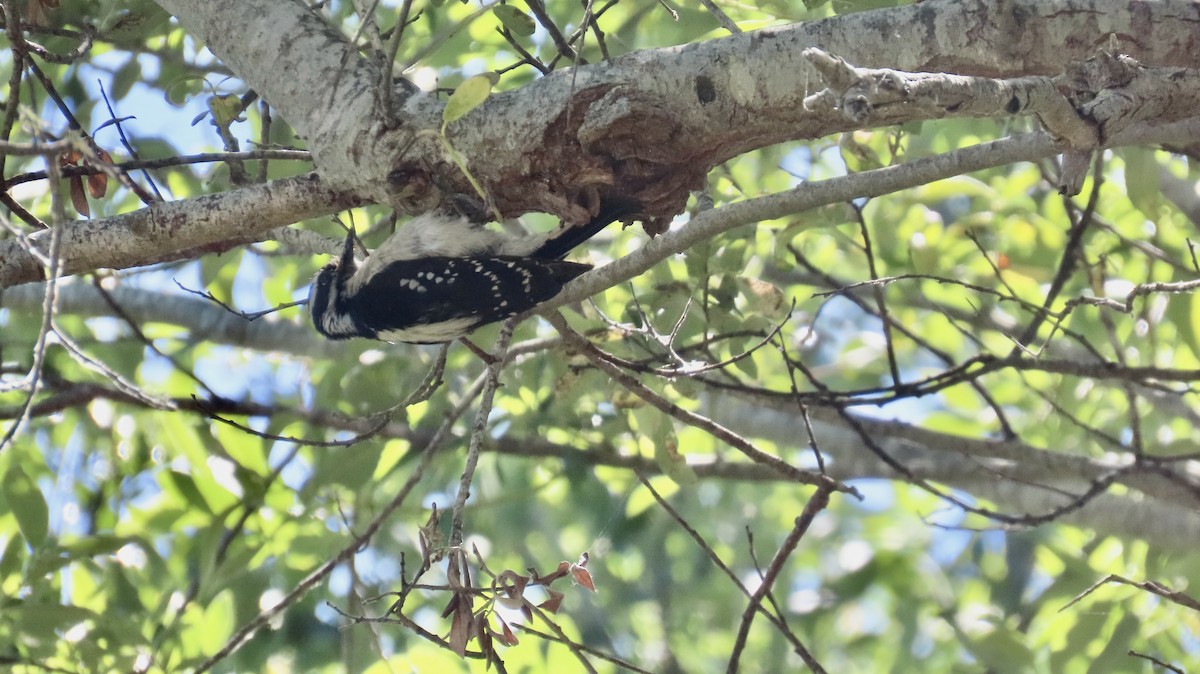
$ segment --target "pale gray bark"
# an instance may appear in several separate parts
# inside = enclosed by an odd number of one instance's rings
[[[359,204],[351,195],[330,189],[315,173],[181,201],[165,203],[114,217],[75,222],[62,227],[61,273],[68,276],[102,268],[125,268],[159,262],[190,258],[231,248],[237,245],[261,240],[266,233],[278,227]],[[26,247],[32,246],[43,254],[48,250],[50,231],[41,231],[24,238],[0,241],[0,289],[43,279],[42,264]]]
[[[1058,153],[1057,145],[1047,134],[1037,133],[982,144],[945,154],[822,181],[806,183],[790,190],[747,200],[699,213],[685,225],[647,242],[640,249],[579,277],[569,283],[559,295],[538,307],[537,312],[545,312],[570,303],[577,302],[639,275],[660,262],[699,243],[746,224],[772,219],[862,197],[880,196],[953,176],[1002,165],[1051,157]],[[1200,139],[1200,117],[1159,127],[1151,124],[1136,125],[1109,140],[1113,145],[1154,143],[1182,139]]]
[[[1050,451],[1019,442],[970,438],[927,430],[901,422],[851,415],[857,425],[888,455],[909,470],[914,477],[990,500],[995,511],[1016,516],[1042,516],[1072,505],[1095,482],[1132,464],[1132,456],[1110,454],[1099,460],[1065,449]],[[812,466],[812,444],[824,454],[829,475],[839,479],[904,479],[867,447],[859,431],[829,408],[808,408],[813,434],[811,441],[794,402],[726,394],[710,394],[704,399],[703,410],[713,420],[748,438],[772,440],[790,463]],[[1081,525],[1111,535],[1146,540],[1166,549],[1183,549],[1200,534],[1200,508],[1194,491],[1153,472],[1129,471],[1114,481],[1123,488],[1111,489],[1087,502],[1086,507],[1066,513],[1055,521]],[[1200,462],[1190,461],[1174,468],[1194,481],[1200,476]]]
[[[803,50],[814,45],[861,66],[1000,77],[1059,74],[1103,48],[1128,54],[1148,66],[1200,66],[1200,11],[1194,3],[1179,0],[1131,3],[1112,0],[1012,0],[1005,2],[933,0],[924,3],[735,35],[711,41],[629,54],[610,62],[557,71],[518,90],[501,93],[448,129],[448,136],[503,216],[530,211],[552,212],[574,223],[588,219],[607,197],[633,198],[645,217],[664,220],[674,215],[711,166],[753,149],[788,140],[815,138],[854,127],[838,109],[806,109],[804,99],[824,85]],[[202,3],[161,0],[168,9],[308,137],[321,171],[335,186],[355,186],[376,200],[427,204],[438,199],[435,186],[472,194],[461,171],[443,157],[431,139],[440,123],[440,103],[420,94],[401,98],[405,106],[390,120],[376,104],[378,74],[334,33],[298,3],[276,0],[230,0]],[[1003,117],[1013,114],[999,105],[990,110],[971,109],[971,115]],[[885,113],[875,124],[903,121]],[[389,177],[403,176],[404,185],[389,184]]]
[[[486,104],[450,126],[447,136],[503,216],[542,210],[577,224],[619,199],[633,203],[635,214],[661,225],[682,209],[690,190],[701,185],[709,168],[731,157],[781,141],[820,137],[857,126],[836,106],[805,107],[805,100],[825,86],[803,51],[814,45],[860,66],[999,77],[1061,74],[1071,63],[1090,57],[1101,47],[1126,52],[1146,65],[1196,67],[1200,62],[1200,5],[1185,0],[1128,3],[1115,0],[1011,0],[1003,3],[933,0],[899,8],[848,15],[676,47],[630,53],[611,62],[558,71],[523,88],[494,95]],[[66,275],[103,267],[126,267],[194,255],[188,249],[224,242],[249,242],[282,224],[339,210],[363,198],[420,211],[451,193],[473,194],[460,169],[447,159],[435,138],[442,103],[424,94],[403,95],[390,116],[376,103],[380,76],[338,34],[293,0],[226,0],[202,3],[162,0],[163,4],[307,137],[324,180],[312,191],[259,187],[204,198],[203,206],[160,205],[133,214],[67,227],[63,243]],[[0,242],[0,288],[39,279],[41,268],[17,240]],[[930,117],[929,109],[907,114],[900,108],[878,111],[868,126]],[[970,115],[1004,117],[1012,113],[997,101],[992,107],[966,106]],[[251,207],[229,207],[225,198]],[[959,114],[943,108],[936,116]],[[130,227],[136,219],[150,226]]]
[[[255,349],[266,352],[276,352],[324,358],[339,358],[348,348],[363,345],[322,339],[307,323],[307,315],[302,316],[300,321],[283,319],[273,315],[251,321],[203,298],[128,287],[116,287],[108,291],[109,296],[135,324],[161,323],[179,326],[188,330],[194,340]],[[90,317],[113,316],[115,312],[99,290],[88,284],[64,282],[56,290],[57,311],[65,314]],[[45,288],[44,283],[33,283],[6,290],[0,297],[0,308],[8,309],[19,315],[37,316],[40,311]],[[292,313],[306,313],[304,308],[293,309]]]

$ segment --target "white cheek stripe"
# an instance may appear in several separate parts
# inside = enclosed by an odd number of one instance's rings
[[[325,332],[334,335],[358,335],[358,331],[351,318],[345,314],[339,314],[332,310],[326,312],[322,318],[322,325]]]

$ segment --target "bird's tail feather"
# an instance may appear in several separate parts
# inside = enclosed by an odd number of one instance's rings
[[[604,203],[597,215],[588,222],[580,226],[564,228],[563,232],[550,238],[530,255],[534,257],[544,259],[561,259],[576,247],[584,243],[613,222],[627,219],[638,211],[638,205],[630,202],[617,201]]]

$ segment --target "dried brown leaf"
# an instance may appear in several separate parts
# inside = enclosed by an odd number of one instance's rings
[[[571,571],[574,580],[578,584],[593,592],[596,592],[595,586],[590,572],[585,568],[576,564]]]
[[[501,625],[502,633],[499,635],[503,644],[510,646],[514,646],[518,644],[519,640],[515,635],[508,623],[498,616],[497,617]]]
[[[103,198],[106,194],[108,181],[108,176],[102,173],[89,176],[87,179],[88,191],[92,198],[97,199]]]
[[[537,607],[552,614],[556,614],[559,610],[566,594],[552,590],[547,590],[549,595],[550,596]]]
[[[71,202],[77,213],[85,217],[90,217],[90,209],[84,189],[82,178],[75,176],[67,179],[69,184]]]
[[[90,195],[95,199],[103,198],[106,194],[108,182],[108,176],[103,173],[88,176],[88,190]],[[100,149],[97,153],[98,159],[105,164],[111,164],[112,160],[111,156],[107,151]]]
[[[461,609],[462,605],[460,601],[453,617],[448,642],[451,650],[461,657],[465,656],[467,644],[474,634],[475,619],[468,606],[465,611]]]

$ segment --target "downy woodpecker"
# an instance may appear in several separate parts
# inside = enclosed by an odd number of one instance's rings
[[[590,269],[591,265],[569,262],[559,259],[609,223],[597,221],[566,231],[556,237],[544,234],[519,238],[486,229],[458,214],[431,212],[418,216],[390,237],[360,265],[354,258],[353,233],[347,237],[341,256],[318,273],[310,289],[309,306],[315,328],[330,340],[363,337],[391,342],[434,343],[450,341],[467,334],[478,327],[522,313],[558,294],[564,284]]]

